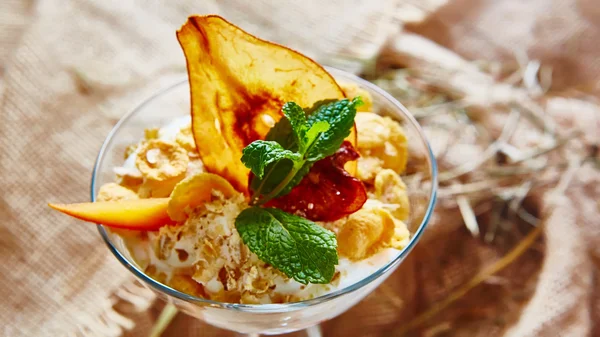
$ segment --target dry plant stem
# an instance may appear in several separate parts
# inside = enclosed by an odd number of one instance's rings
[[[554,121],[550,118],[544,117],[545,113],[542,107],[536,102],[532,100],[525,101],[516,101],[510,102],[509,106],[516,109],[520,110],[525,116],[531,122],[541,130],[555,137],[555,132],[557,127]]]
[[[499,224],[501,217],[501,211],[499,207],[496,207],[492,206],[490,225],[487,232],[486,232],[484,236],[484,240],[486,243],[490,243],[494,241],[499,225]],[[498,198],[497,198],[492,201],[494,205],[498,203]]]
[[[481,192],[493,190],[497,185],[500,180],[498,179],[490,179],[482,181],[471,182],[458,185],[453,185],[444,188],[440,188],[438,195],[440,198],[451,197],[455,195],[468,194]]]
[[[510,210],[516,213],[521,207],[522,202],[529,193],[533,185],[533,181],[526,181],[518,187],[514,194],[514,198],[510,201],[509,206]]]
[[[579,137],[583,134],[580,130],[576,130],[570,134],[560,139],[552,146],[545,148],[536,150],[520,159],[512,163],[514,164],[521,163],[521,162],[541,156],[560,148],[565,145],[571,140],[575,138]]]
[[[536,95],[540,95],[543,91],[543,90],[537,78],[541,65],[540,61],[534,60],[528,63],[525,69],[523,76],[523,82],[525,86],[532,94]]]
[[[378,292],[382,294],[381,298],[386,301],[393,306],[396,310],[400,310],[402,309],[404,305],[404,301],[395,293],[395,289],[385,283],[382,283],[377,289]]]
[[[178,312],[177,308],[172,304],[168,303],[163,309],[157,320],[153,326],[149,335],[149,337],[160,337],[164,332],[169,325],[177,314]]]
[[[467,107],[467,103],[460,101],[451,101],[428,106],[423,108],[412,109],[412,115],[417,119],[421,119],[436,116],[442,114],[447,113],[453,110],[463,109],[463,108]]]
[[[540,81],[539,82],[542,88],[544,94],[546,94],[550,89],[552,85],[552,75],[553,71],[552,67],[543,64],[539,72]]]
[[[576,172],[581,166],[585,160],[579,160],[575,159],[569,162],[569,166],[562,176],[554,190],[550,192],[552,197],[564,194],[571,181],[574,177]]]
[[[478,237],[480,233],[479,226],[475,214],[471,205],[468,198],[462,195],[456,199],[456,201],[458,206],[462,217],[467,228],[471,233],[474,237]]]
[[[519,68],[516,70],[501,81],[501,83],[504,83],[512,85],[517,85],[523,78],[523,68]]]
[[[496,177],[503,177],[521,175],[529,174],[541,171],[549,167],[545,165],[543,166],[541,165],[537,167],[508,166],[503,167],[501,166],[486,168],[485,167],[484,171],[491,176]]]
[[[516,213],[519,218],[524,221],[535,227],[539,225],[539,220],[538,218],[534,216],[523,208],[519,208]]]
[[[520,115],[519,110],[512,110],[502,130],[502,132],[498,139],[487,147],[478,160],[466,163],[449,171],[440,173],[439,180],[441,182],[456,178],[473,171],[489,159],[496,154],[501,144],[509,140],[516,128]]]
[[[422,324],[433,317],[441,311],[455,302],[462,297],[468,292],[483,282],[489,277],[500,271],[512,263],[526,251],[537,239],[542,232],[543,226],[537,226],[527,234],[528,235],[507,254],[499,260],[481,271],[468,282],[453,292],[443,300],[435,304],[426,311],[419,315],[397,330],[397,335],[402,336],[407,332]]]

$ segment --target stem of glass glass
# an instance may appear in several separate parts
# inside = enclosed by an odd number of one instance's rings
[[[310,327],[305,330],[307,337],[322,337],[322,335],[321,330],[319,325],[315,325],[315,326]]]
[[[316,325],[305,329],[306,335],[308,337],[322,337],[322,335],[321,330],[319,325]],[[249,337],[260,337],[260,334],[247,334],[244,336]]]

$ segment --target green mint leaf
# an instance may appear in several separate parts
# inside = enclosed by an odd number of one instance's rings
[[[297,151],[297,145],[290,121],[286,118],[281,118],[271,129],[266,135],[265,140],[270,141],[275,141],[279,143],[283,148],[288,149],[293,151]],[[305,115],[309,116],[322,106],[328,104],[339,101],[334,99],[325,99],[327,100],[322,100],[315,103],[310,107],[304,109]]]
[[[258,179],[253,179],[251,183],[252,190],[256,190],[262,183],[261,190],[261,194],[269,194],[275,187],[281,183],[292,169],[292,165],[287,162],[275,164],[278,166],[268,167],[266,169],[267,171],[274,170],[265,181]],[[319,136],[323,132],[327,131],[329,128],[329,124],[323,120],[316,123],[305,133],[303,141],[301,141],[298,150],[300,154],[304,154],[308,148]],[[305,175],[309,172],[313,162],[305,162],[301,168],[295,175],[291,181],[278,193],[274,197],[282,196],[290,192],[293,187],[297,186]]]
[[[290,121],[286,118],[281,118],[270,130],[266,135],[265,140],[270,141],[274,141],[278,143],[285,149],[291,150],[295,152],[297,151],[297,145],[294,132],[292,131],[292,127]]]
[[[303,284],[314,283],[323,284],[328,283],[332,280],[338,260],[336,238],[334,233],[304,218],[296,216],[274,208],[265,208],[251,207],[241,212],[236,219],[236,228],[245,244],[263,261],[270,264],[290,277]]]
[[[271,141],[266,141],[258,140],[253,142],[243,149],[241,160],[245,166],[249,168],[258,178],[262,179],[265,171],[265,168],[271,164],[278,162],[284,159],[288,159],[295,163],[300,161],[302,158],[300,154],[285,149],[278,143]]]
[[[305,162],[303,166],[297,171],[292,179],[276,196],[276,197],[283,196],[289,193],[295,187],[300,183],[306,174],[308,174],[314,163],[312,162]]]
[[[310,129],[316,123],[323,121],[328,122],[330,127],[327,131],[323,132],[313,145],[305,156],[308,161],[315,162],[326,157],[333,155],[339,148],[344,140],[350,133],[353,126],[357,107],[363,104],[359,96],[351,100],[345,99],[320,106],[308,118],[307,124]]]
[[[294,163],[288,160],[283,160],[269,165],[265,167],[266,176],[262,179],[255,176],[250,183],[250,187],[251,191],[260,191],[260,194],[266,195],[273,191],[288,175],[294,167]]]
[[[322,133],[328,131],[330,127],[329,123],[326,121],[318,121],[312,125],[304,135],[302,140],[299,145],[299,152],[304,155],[309,148]]]
[[[306,115],[303,109],[297,104],[293,102],[288,102],[283,105],[282,109],[283,113],[287,120],[289,120],[294,135],[295,140],[297,144],[302,144],[305,134],[307,130],[306,121]]]
[[[293,187],[297,186],[313,165],[317,161],[334,154],[351,131],[356,113],[356,107],[362,104],[360,97],[351,100],[345,99],[337,101],[328,100],[317,102],[309,110],[309,115],[297,104],[293,102],[286,103],[282,108],[285,118],[281,118],[269,132],[266,137],[267,141],[279,144],[282,148],[298,155],[298,159],[291,159],[293,164],[278,162],[282,160],[276,153],[274,160],[260,166],[256,162],[254,166],[248,164],[243,160],[256,176],[250,183],[251,188],[254,192],[251,203],[261,205],[273,198],[289,193]],[[263,177],[265,170],[267,174]]]
[[[309,116],[311,115],[317,110],[321,107],[328,104],[333,103],[339,101],[336,99],[324,99],[326,100],[321,100],[316,102],[310,107],[305,108],[304,111],[305,111],[307,116]]]

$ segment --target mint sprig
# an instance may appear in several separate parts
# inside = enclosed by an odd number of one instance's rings
[[[272,199],[289,193],[293,187],[297,186],[315,162],[334,154],[351,131],[356,113],[356,108],[363,103],[358,97],[351,100],[327,101],[318,103],[312,108],[306,111],[294,102],[288,102],[281,108],[284,116],[270,131],[265,140],[255,141],[243,149],[241,159],[254,175],[250,185],[253,192],[250,203],[254,206],[241,212],[236,219],[236,227],[244,243],[262,260],[270,264],[290,277],[301,283],[329,283],[335,271],[335,266],[338,262],[336,237],[334,233],[305,218],[290,214],[278,209],[257,207]]]
[[[304,218],[290,214],[278,209],[270,208],[251,207],[241,212],[236,219],[236,227],[244,243],[263,261],[270,264],[290,277],[303,284],[312,283],[329,283],[333,277],[338,260],[337,251],[337,241],[334,233]]]
[[[291,125],[291,132],[294,139],[295,151],[285,149],[278,143],[274,141],[266,141],[258,140],[253,142],[243,149],[241,161],[250,169],[257,179],[261,180],[265,178],[259,185],[252,198],[251,203],[259,205],[263,204],[279,194],[290,182],[309,160],[307,156],[308,152],[313,150],[313,145],[317,144],[321,134],[329,130],[330,126],[326,120],[320,120],[309,124],[302,108],[293,102],[288,102],[283,107],[284,115]],[[283,165],[276,165],[283,161],[291,161],[291,166],[284,177],[270,175],[277,169],[282,169]],[[270,190],[266,195],[259,199],[265,186],[264,183],[268,181],[273,185],[273,180],[269,181],[271,177],[281,179]]]
[[[308,116],[300,106],[293,102],[285,103],[282,109],[284,116],[271,130],[266,137],[267,142],[277,142],[282,148],[272,147],[276,154],[261,153],[264,158],[274,158],[263,165],[254,160],[249,160],[248,152],[254,152],[259,145],[265,150],[269,150],[261,143],[255,145],[255,143],[264,141],[256,141],[247,146],[243,151],[242,162],[256,175],[251,182],[251,187],[254,192],[251,200],[252,204],[261,205],[276,197],[285,195],[290,192],[292,188],[299,184],[303,177],[307,174],[314,163],[335,153],[352,129],[356,112],[356,108],[363,103],[359,96],[351,100],[345,99],[322,104],[312,110]],[[281,149],[288,150],[297,154],[296,158],[289,155],[281,156]],[[256,172],[265,172],[264,177]]]

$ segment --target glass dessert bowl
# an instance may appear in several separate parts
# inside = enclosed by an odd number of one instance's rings
[[[410,237],[404,247],[396,252],[383,263],[377,265],[353,282],[308,299],[296,302],[267,304],[244,304],[220,302],[190,295],[172,288],[147,275],[131,253],[121,235],[98,225],[99,232],[116,258],[139,279],[153,290],[164,300],[175,305],[181,311],[221,328],[249,334],[280,334],[303,329],[317,325],[321,322],[333,318],[347,310],[364,298],[388,277],[406,257],[419,240],[428,222],[434,206],[437,186],[437,171],[434,157],[419,125],[403,106],[388,94],[374,85],[357,77],[336,69],[326,69],[338,82],[353,83],[371,95],[373,103],[373,112],[391,118],[401,124],[409,144],[406,175],[410,175],[408,193],[411,215],[405,222],[410,233]],[[188,81],[182,78],[182,81],[156,94],[120,120],[103,144],[94,169],[91,188],[91,198],[95,201],[101,186],[114,181],[114,168],[122,166],[124,153],[127,147],[143,138],[145,129],[167,125],[179,117],[189,116],[190,106],[190,93]]]

